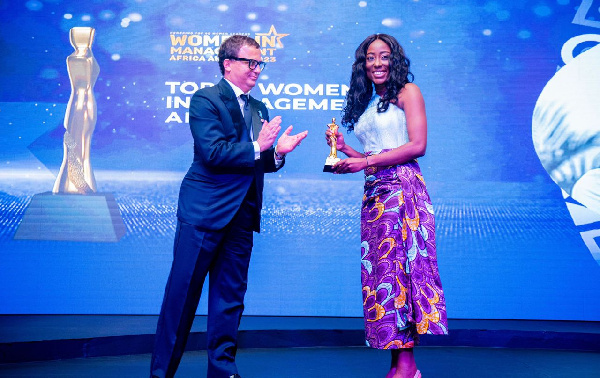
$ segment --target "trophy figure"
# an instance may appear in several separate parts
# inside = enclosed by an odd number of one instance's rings
[[[92,134],[94,130],[97,118],[97,111],[93,88],[99,73],[99,67],[93,55],[91,48],[94,39],[95,29],[88,27],[75,27],[70,30],[70,41],[75,50],[66,60],[71,87],[71,94],[67,106],[64,122],[65,131],[63,142],[64,152],[63,161],[52,191],[54,193],[68,193],[87,194],[96,192],[96,183],[90,161],[90,150]]]
[[[323,170],[323,172],[334,172],[333,166],[342,159],[337,157],[337,133],[339,126],[335,122],[335,118],[332,118],[332,123],[327,125],[329,129],[332,133],[330,137],[330,153],[326,160]]]
[[[97,120],[96,101],[92,90],[99,73],[99,67],[92,53],[91,48],[96,31],[89,27],[75,27],[70,30],[70,42],[75,50],[66,60],[71,88],[71,93],[64,118],[63,159],[60,170],[51,192],[38,193],[34,195],[15,234],[14,239],[78,241],[95,242],[117,242],[125,235],[126,229],[113,193],[97,193],[96,183],[90,160],[91,139]]]

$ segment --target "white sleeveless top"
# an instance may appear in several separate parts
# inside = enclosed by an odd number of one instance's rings
[[[363,148],[363,152],[371,152],[375,154],[384,149],[393,149],[409,142],[408,133],[406,123],[406,117],[404,111],[391,102],[386,112],[380,113],[377,112],[377,105],[380,99],[379,95],[375,94],[371,99],[366,109],[357,122],[354,127],[354,131]]]

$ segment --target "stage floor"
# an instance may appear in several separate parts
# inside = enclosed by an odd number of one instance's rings
[[[600,369],[600,322],[533,321],[517,320],[477,320],[449,319],[450,336],[424,336],[415,353],[419,366],[425,377],[595,377]],[[93,377],[97,376],[120,377],[147,377],[157,316],[77,315],[0,315],[0,377]],[[364,347],[363,318],[303,317],[273,317],[243,316],[240,328],[239,370],[244,378],[295,377],[384,377],[389,361],[389,353]],[[178,377],[204,376],[206,368],[206,317],[198,316],[193,326]]]
[[[600,353],[556,350],[452,347],[418,347],[415,352],[417,363],[425,378],[465,377],[532,378],[587,378],[597,377],[600,370]],[[291,348],[241,349],[238,353],[237,361],[240,374],[245,378],[383,378],[389,363],[389,352],[362,347],[323,347],[319,348]],[[0,365],[0,377],[125,377],[130,378],[147,377],[149,373],[150,354],[87,358]],[[176,377],[180,378],[205,376],[207,363],[205,351],[190,351],[184,355]]]

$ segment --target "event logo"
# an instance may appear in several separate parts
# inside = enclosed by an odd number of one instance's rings
[[[239,33],[210,32],[170,32],[170,61],[204,62],[205,61],[218,61],[218,51],[221,44],[231,36]],[[290,34],[278,33],[274,25],[271,25],[268,33],[256,33],[254,38],[260,46],[263,61],[268,62],[276,62],[276,51],[284,47],[281,40]],[[252,36],[248,33],[240,33],[238,34]]]
[[[255,39],[261,47],[261,54],[264,62],[275,62],[276,60],[275,51],[280,48],[283,48],[283,44],[281,41],[282,38],[288,36],[289,34],[278,34],[273,24],[268,33],[256,33]]]
[[[342,111],[344,99],[349,89],[348,85],[335,83],[303,83],[299,82],[285,83],[273,83],[259,82],[254,95],[264,103],[267,108],[271,110]],[[170,36],[171,41],[170,60],[198,62],[210,61],[214,62],[218,61],[218,53],[220,45],[228,38],[234,34],[251,35],[247,33],[172,32]],[[189,109],[192,96],[198,90],[215,84],[207,81],[198,82],[192,81],[169,80],[164,82],[169,93],[163,97],[169,113],[165,120],[166,124],[180,124],[189,123]],[[263,61],[271,63],[277,61],[277,51],[285,47],[281,39],[290,35],[277,32],[276,27],[272,25],[267,33],[256,33],[253,38],[259,44]],[[259,90],[261,95],[256,96]]]

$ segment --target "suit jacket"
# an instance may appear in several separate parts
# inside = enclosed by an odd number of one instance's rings
[[[189,111],[191,132],[194,140],[194,160],[183,180],[180,189],[177,214],[179,220],[209,230],[220,230],[228,224],[236,213],[252,184],[256,185],[257,203],[254,226],[254,230],[259,232],[264,176],[264,172],[274,172],[283,166],[276,168],[273,147],[261,153],[260,159],[255,160],[254,146],[251,141],[242,141],[246,132],[246,125],[238,101],[230,85],[223,78],[217,85],[198,90],[191,99]],[[254,137],[255,141],[262,127],[261,118],[268,121],[268,111],[262,102],[250,97]]]

